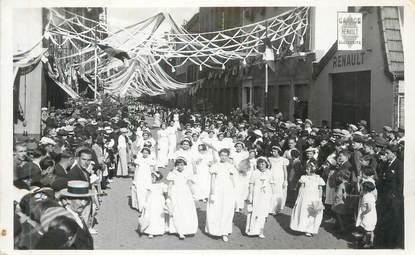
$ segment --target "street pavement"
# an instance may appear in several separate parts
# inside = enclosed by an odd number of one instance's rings
[[[234,220],[233,231],[227,243],[218,238],[207,235],[204,230],[206,213],[206,204],[196,201],[199,226],[197,234],[180,241],[176,235],[167,234],[150,239],[145,235],[140,235],[137,230],[138,220],[138,212],[131,208],[131,190],[132,178],[128,178],[116,178],[110,185],[110,189],[106,191],[109,195],[104,197],[97,218],[98,223],[94,228],[99,232],[94,237],[94,241],[95,249],[351,249],[351,243],[350,237],[345,238],[336,234],[334,224],[324,223],[323,222],[318,234],[310,238],[305,236],[301,233],[294,232],[289,227],[290,222],[291,208],[286,207],[284,211],[278,216],[269,216],[266,223],[264,233],[266,238],[251,237],[244,235],[246,219],[246,216],[241,213],[235,213]],[[159,169],[165,178],[172,167],[172,162],[168,167]]]

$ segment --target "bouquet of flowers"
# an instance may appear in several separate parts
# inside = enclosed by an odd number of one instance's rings
[[[324,205],[323,205],[322,201],[318,200],[316,200],[311,203],[308,209],[309,213],[311,216],[316,217],[318,214],[319,213],[325,209]]]

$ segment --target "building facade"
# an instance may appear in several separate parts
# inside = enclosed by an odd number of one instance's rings
[[[344,126],[349,123],[356,123],[360,120],[366,120],[370,128],[376,130],[381,130],[384,125],[404,128],[404,112],[403,108],[404,100],[404,59],[401,29],[402,31],[401,9],[397,7],[365,7],[351,10],[361,12],[363,16],[363,49],[359,51],[338,51],[336,43],[314,67],[314,79],[311,92],[310,103],[310,118],[318,123],[325,119],[333,126]]]
[[[197,66],[190,67],[177,73],[188,81],[199,79],[196,89],[189,89],[188,93],[181,91],[180,97],[182,101],[177,104],[182,107],[191,108],[199,110],[206,109],[216,112],[228,112],[237,107],[244,108],[251,104],[265,111],[265,101],[268,114],[276,110],[281,111],[286,119],[305,118],[309,115],[309,106],[310,90],[313,83],[313,63],[316,59],[316,51],[320,55],[332,45],[335,40],[337,27],[322,28],[326,23],[317,18],[317,14],[326,18],[335,17],[336,12],[347,9],[347,7],[338,7],[325,10],[319,7],[311,7],[309,14],[309,26],[306,32],[304,45],[298,49],[302,53],[280,58],[275,63],[276,67],[274,70],[268,69],[268,84],[269,88],[267,101],[265,98],[265,66],[261,57],[256,59],[251,58],[245,66],[239,60],[227,64],[225,70],[204,70],[200,72]],[[193,21],[188,23],[187,29],[191,31],[190,26],[200,32],[211,32],[258,22],[268,18],[273,17],[293,9],[295,7],[216,7],[200,8]],[[316,37],[324,28],[328,35]],[[325,15],[321,15],[324,11]]]
[[[42,107],[62,107],[67,97],[66,92],[62,88],[55,84],[48,82],[44,72],[42,63],[38,63],[34,69],[29,72],[23,72],[20,69],[15,76],[14,85],[14,110],[19,109],[20,113],[15,115],[14,124],[14,133],[19,134],[23,134],[36,135],[40,134],[40,120]],[[64,56],[77,53],[77,49],[71,46],[60,48],[53,47],[50,43],[42,39],[44,32],[44,28],[48,21],[49,10],[44,8],[21,8],[13,10],[13,35],[14,55],[23,53],[29,50],[37,43],[41,41],[41,47],[48,48],[48,53],[56,57]],[[105,21],[105,8],[55,8],[60,12],[64,9],[81,16],[97,21],[100,19]],[[85,26],[91,25],[85,20]],[[62,42],[63,38],[59,38],[57,42]],[[66,13],[60,13],[65,17]],[[17,118],[20,114],[23,118]]]

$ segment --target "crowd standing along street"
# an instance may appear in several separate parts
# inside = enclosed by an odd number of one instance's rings
[[[93,249],[96,235],[107,235],[97,231],[96,225],[105,227],[106,222],[96,220],[102,213],[116,222],[122,212],[116,211],[110,216],[100,208],[105,208],[105,196],[121,192],[111,188],[128,185],[130,189],[122,188],[131,198],[129,210],[136,210],[131,230],[138,231],[137,239],[159,239],[164,235],[177,236],[177,242],[190,242],[202,234],[219,242],[235,242],[234,225],[244,223],[239,238],[254,237],[267,240],[268,228],[272,221],[291,211],[283,224],[290,229],[289,233],[299,240],[301,235],[311,239],[318,238],[322,224],[331,231],[323,233],[347,240],[351,247],[382,248],[403,247],[403,163],[404,130],[393,130],[386,125],[380,134],[366,129],[365,119],[339,130],[316,125],[309,120],[285,121],[281,114],[277,113],[266,120],[261,116],[235,109],[230,115],[195,112],[142,103],[130,97],[124,104],[105,96],[101,101],[70,100],[65,110],[43,109],[44,124],[41,139],[25,139],[15,137],[14,156],[15,218],[15,249]]]

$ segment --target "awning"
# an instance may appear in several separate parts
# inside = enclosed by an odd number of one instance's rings
[[[66,84],[60,82],[54,79],[53,77],[49,76],[53,81],[56,84],[66,92],[71,98],[76,99],[81,97],[70,87]]]

